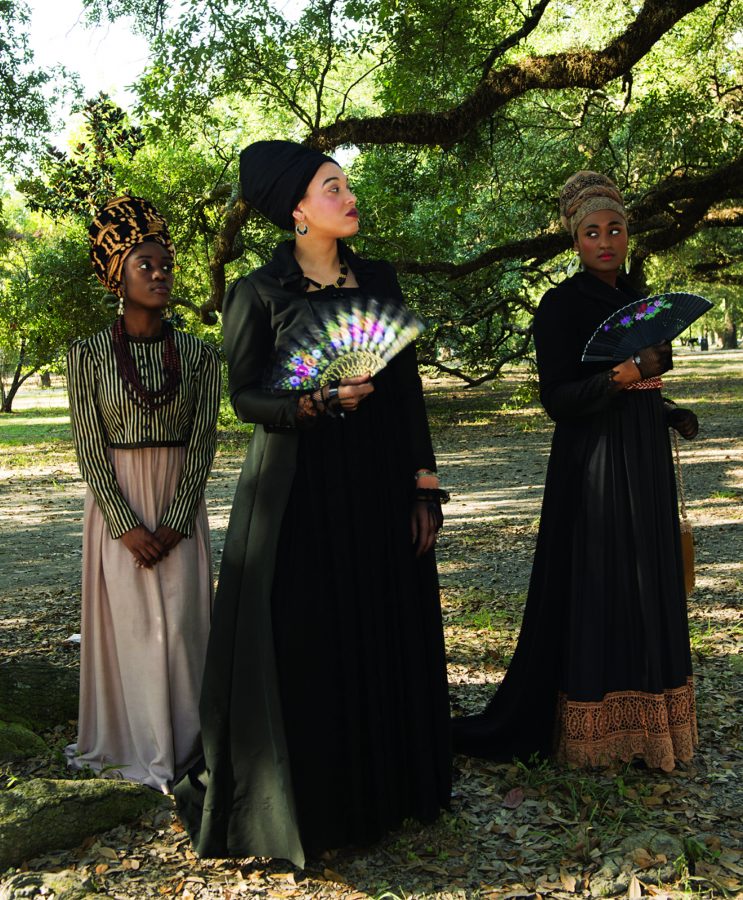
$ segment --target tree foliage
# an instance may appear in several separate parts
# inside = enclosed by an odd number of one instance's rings
[[[152,59],[137,87],[145,147],[128,161],[115,163],[115,178],[145,187],[175,214],[186,252],[198,254],[187,301],[206,321],[220,305],[228,277],[263,260],[276,236],[238,196],[236,156],[241,146],[263,136],[303,140],[348,160],[362,215],[362,251],[395,261],[410,299],[433,323],[424,342],[425,360],[473,382],[495,376],[505,361],[528,354],[531,316],[544,288],[562,277],[571,242],[556,223],[556,198],[567,175],[583,167],[611,173],[623,191],[631,213],[633,279],[650,288],[667,286],[721,294],[740,282],[740,269],[723,261],[735,256],[743,222],[743,169],[741,47],[742,0],[624,0],[600,7],[585,0],[541,0],[495,4],[481,0],[311,0],[295,18],[280,14],[268,0],[187,0],[171,7],[165,0],[86,0],[92,16],[134,15],[152,38]],[[208,292],[198,272],[209,272]],[[688,266],[670,262],[688,256]],[[721,270],[730,283],[718,284]]]
[[[28,378],[43,369],[59,363],[70,343],[77,338],[86,336],[101,327],[111,316],[111,310],[105,306],[90,269],[84,233],[78,228],[59,229],[46,234],[35,228],[32,219],[14,223],[5,251],[0,259],[0,394],[2,412],[10,412],[16,393]]]
[[[45,212],[54,219],[69,217],[82,217],[88,220],[100,205],[117,193],[116,164],[119,158],[132,158],[145,142],[140,128],[132,126],[127,115],[106,94],[101,93],[98,97],[83,104],[81,110],[84,122],[83,136],[69,153],[49,144],[39,162],[40,173],[33,177],[20,180],[19,186],[32,210]]]
[[[60,70],[46,71],[34,66],[28,36],[30,12],[24,0],[0,0],[0,169],[16,171],[26,158],[26,154],[38,148],[39,142],[51,128],[53,103],[61,91],[59,80],[63,74]]]
[[[118,194],[127,193],[148,197],[169,220],[179,255],[184,261],[180,268],[177,294],[171,302],[199,314],[211,243],[219,228],[218,216],[199,200],[206,184],[211,197],[231,159],[222,160],[208,141],[197,147],[190,138],[176,136],[167,141],[146,143],[141,129],[131,123],[130,117],[104,93],[82,105],[83,121],[72,147],[66,152],[50,146],[41,160],[39,173],[18,183],[29,208],[65,225],[74,224],[82,234],[98,207]],[[102,298],[106,296],[103,288],[99,288]]]

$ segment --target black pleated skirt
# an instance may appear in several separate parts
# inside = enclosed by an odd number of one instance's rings
[[[553,438],[537,544],[523,622],[515,654],[502,684],[483,713],[453,720],[455,750],[494,759],[527,758],[533,753],[551,754],[570,764],[593,766],[640,757],[651,767],[673,769],[675,760],[689,760],[697,740],[696,722],[675,481],[663,403],[658,390],[626,391],[609,410],[580,421],[558,424]]]
[[[412,473],[388,413],[392,401],[383,374],[376,378],[376,393],[343,419],[325,420],[300,436],[295,478],[282,524],[272,594],[272,620],[282,711],[300,833],[306,852],[311,853],[345,845],[369,843],[409,818],[431,821],[449,801],[451,773],[450,727],[444,645],[434,553],[415,560],[410,524]]]

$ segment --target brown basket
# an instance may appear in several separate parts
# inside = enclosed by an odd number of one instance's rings
[[[680,457],[678,438],[675,430],[671,429],[674,447],[677,480],[680,505],[680,531],[685,590],[687,595],[691,594],[695,586],[695,551],[692,527],[687,515],[683,480]]]

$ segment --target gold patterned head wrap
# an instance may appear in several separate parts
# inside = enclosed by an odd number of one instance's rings
[[[559,202],[561,223],[574,237],[580,223],[587,215],[600,210],[610,209],[618,213],[627,222],[627,216],[622,197],[615,183],[605,175],[587,170],[583,170],[575,173],[566,183],[561,192]]]
[[[91,259],[96,276],[110,292],[120,296],[122,291],[124,261],[134,247],[146,241],[152,241],[158,243],[174,256],[174,247],[167,224],[151,202],[141,198],[125,195],[109,201],[98,212],[88,230]]]

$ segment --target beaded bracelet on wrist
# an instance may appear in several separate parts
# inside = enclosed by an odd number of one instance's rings
[[[416,488],[415,493],[415,500],[423,502],[437,502],[441,504],[447,503],[450,499],[450,495],[448,491],[438,488]]]

